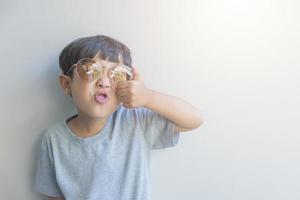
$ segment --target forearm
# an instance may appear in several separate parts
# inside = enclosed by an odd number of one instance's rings
[[[164,94],[158,92],[153,90],[149,90],[149,97],[147,102],[144,106],[144,107],[152,110],[167,118],[172,121],[178,126],[190,129],[194,129],[198,127],[203,123],[203,119],[200,112],[197,108],[181,99],[176,97]]]

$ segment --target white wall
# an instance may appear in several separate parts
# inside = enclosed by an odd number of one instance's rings
[[[0,2],[0,52],[1,60],[0,75],[1,97],[0,110],[1,135],[0,146],[0,199],[11,200],[27,199],[32,200],[43,199],[32,191],[32,186],[38,145],[43,130],[56,121],[70,115],[74,112],[70,99],[64,96],[58,84],[58,54],[65,45],[75,38],[98,34],[105,34],[116,38],[128,45],[133,53],[133,62],[139,68],[147,86],[162,92],[183,98],[201,109],[205,118],[205,124],[198,129],[188,133],[182,133],[179,145],[174,148],[153,152],[152,160],[153,186],[153,196],[155,200],[254,200],[300,200],[299,180],[300,176],[300,105],[300,27],[299,0],[175,0],[163,1],[113,0],[109,1],[91,0],[82,1],[60,0],[45,1],[35,0],[13,0]]]

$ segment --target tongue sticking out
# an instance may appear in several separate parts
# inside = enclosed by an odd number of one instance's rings
[[[105,99],[106,97],[106,95],[105,94],[101,94],[96,96],[99,98]]]
[[[106,103],[108,100],[107,96],[103,94],[99,94],[101,95],[96,95],[95,98],[96,102],[100,103],[101,104]]]

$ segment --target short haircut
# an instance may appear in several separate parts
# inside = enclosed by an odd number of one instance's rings
[[[64,74],[72,67],[72,65],[76,64],[79,59],[84,58],[93,58],[98,54],[101,59],[106,59],[111,62],[119,62],[119,54],[122,56],[124,64],[132,68],[132,62],[131,53],[128,47],[120,42],[110,37],[103,35],[97,35],[95,36],[85,37],[79,38],[73,41],[64,48],[61,52],[59,56],[59,64],[60,68]],[[69,75],[70,75],[72,79],[73,73],[72,70]]]

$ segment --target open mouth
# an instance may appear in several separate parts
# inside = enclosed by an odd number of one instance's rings
[[[94,98],[96,102],[102,104],[106,103],[109,99],[109,96],[105,93],[99,93],[95,95]]]

